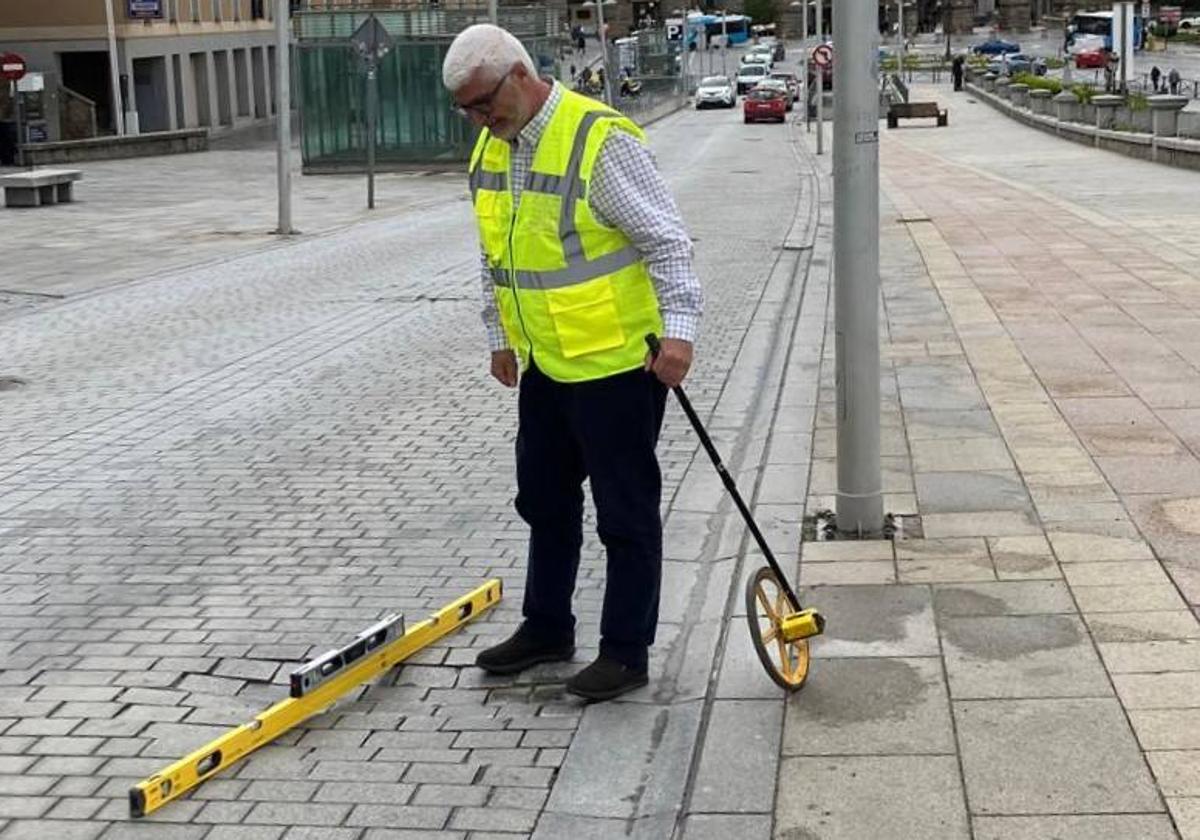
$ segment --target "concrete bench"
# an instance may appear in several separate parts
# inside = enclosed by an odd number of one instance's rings
[[[83,177],[81,170],[61,169],[40,169],[0,176],[0,185],[4,190],[6,207],[32,207],[72,201],[72,184]]]
[[[911,102],[909,103],[894,103],[890,108],[887,115],[887,124],[889,129],[897,128],[900,119],[926,118],[935,118],[939,127],[948,126],[948,111],[940,109],[936,102]]]

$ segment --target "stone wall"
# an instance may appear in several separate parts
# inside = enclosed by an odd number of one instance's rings
[[[208,131],[204,129],[189,129],[179,131],[157,132],[119,137],[113,136],[26,145],[22,148],[32,166],[94,160],[113,159],[204,151],[208,149]]]

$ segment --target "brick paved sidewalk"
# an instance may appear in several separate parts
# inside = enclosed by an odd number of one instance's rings
[[[951,105],[950,129],[883,132],[882,244],[884,367],[883,448],[887,510],[920,515],[925,536],[891,543],[811,543],[803,546],[801,581],[829,618],[829,635],[815,643],[811,684],[786,704],[775,838],[937,838],[1200,838],[1200,569],[1193,552],[1200,538],[1193,513],[1199,509],[1200,295],[1200,177],[1075,146],[1011,123],[968,97],[917,88],[913,96]],[[835,489],[832,356],[825,348],[808,510],[830,507]]]
[[[681,415],[672,407],[661,449],[669,501],[667,588],[651,687],[621,703],[585,708],[562,693],[562,678],[595,652],[603,557],[590,537],[580,578],[581,651],[572,667],[546,666],[515,679],[490,678],[469,665],[478,649],[509,633],[518,622],[525,532],[511,508],[514,396],[488,381],[478,314],[475,240],[462,180],[435,190],[425,210],[7,315],[0,333],[0,375],[20,376],[25,386],[0,392],[6,427],[0,456],[0,838],[269,840],[485,840],[556,836],[562,821],[606,835],[615,826],[635,825],[649,838],[674,821],[685,786],[742,532],[726,525],[730,508]],[[767,429],[746,422],[770,416],[774,391],[758,386],[783,370],[770,356],[778,325],[790,321],[803,254],[779,250],[797,213],[799,176],[758,178],[744,200],[711,201],[732,172],[795,173],[793,153],[778,126],[744,128],[729,115],[687,114],[656,124],[654,142],[695,237],[709,314],[689,390],[745,487],[752,488]],[[410,665],[141,822],[128,821],[127,787],[281,697],[292,665],[396,609],[418,618],[494,574],[504,578],[508,597],[497,611],[418,656]],[[770,527],[795,531],[801,511],[794,487]]]

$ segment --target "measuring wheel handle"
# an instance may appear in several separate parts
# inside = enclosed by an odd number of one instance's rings
[[[816,610],[803,608],[781,569],[698,416],[680,385],[675,385],[672,389],[720,477],[768,564],[755,572],[747,581],[745,596],[746,613],[753,644],[762,665],[774,682],[787,691],[799,690],[807,678],[810,662],[809,639],[823,632],[825,620]],[[657,335],[647,334],[645,341],[653,357],[657,357],[661,348]]]

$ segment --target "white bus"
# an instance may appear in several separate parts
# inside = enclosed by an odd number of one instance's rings
[[[1068,29],[1067,47],[1069,53],[1073,55],[1081,53],[1113,49],[1113,11],[1080,12],[1072,17]],[[1142,17],[1135,14],[1133,26],[1133,49],[1138,50],[1143,48],[1144,34]]]

